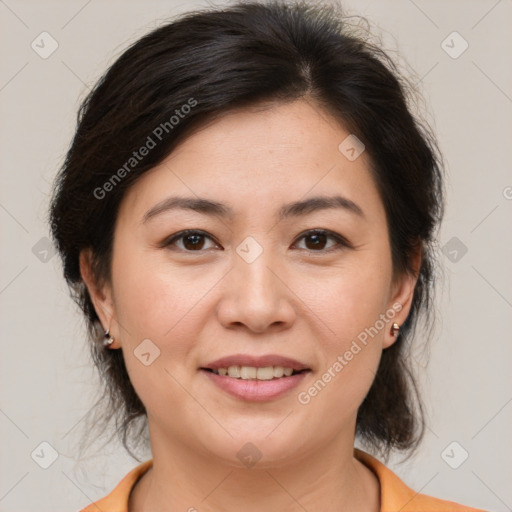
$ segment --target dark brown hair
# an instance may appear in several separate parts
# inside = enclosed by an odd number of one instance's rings
[[[382,48],[357,35],[340,9],[331,5],[303,2],[239,2],[226,7],[191,12],[174,19],[136,41],[111,66],[80,105],[76,133],[56,180],[50,211],[51,231],[63,261],[63,271],[73,296],[85,314],[91,341],[92,356],[104,385],[91,425],[103,429],[112,419],[127,451],[148,441],[140,435],[147,426],[146,410],[129,380],[121,351],[102,348],[103,331],[80,272],[79,253],[86,248],[92,249],[94,274],[99,285],[110,281],[112,244],[118,207],[127,189],[144,173],[166,158],[179,142],[220,115],[245,107],[307,98],[322,108],[363,142],[371,161],[371,170],[385,208],[389,228],[394,276],[415,272],[411,265],[414,248],[421,247],[422,260],[411,310],[396,342],[383,352],[375,379],[357,414],[357,433],[360,441],[387,457],[392,448],[411,452],[418,444],[424,432],[424,416],[410,364],[411,343],[420,312],[430,321],[433,312],[434,254],[435,232],[443,213],[442,159],[428,123],[412,113],[410,99],[414,90]],[[133,152],[148,144],[148,136],[156,143],[144,158],[133,160]]]

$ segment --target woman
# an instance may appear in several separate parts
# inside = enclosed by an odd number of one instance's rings
[[[244,510],[470,511],[475,509],[416,493],[371,454],[354,447],[355,437],[385,459],[392,449],[412,452],[421,439],[425,422],[407,356],[419,315],[431,316],[434,267],[432,246],[443,208],[441,161],[433,135],[408,110],[404,82],[383,51],[352,34],[336,9],[305,4],[241,3],[222,9],[191,13],[148,34],[126,50],[94,88],[81,107],[76,134],[58,178],[51,208],[51,228],[64,262],[64,274],[88,322],[93,356],[106,386],[105,420],[115,417],[125,447],[138,442],[146,425],[153,457],[132,470],[109,495],[83,511]]]

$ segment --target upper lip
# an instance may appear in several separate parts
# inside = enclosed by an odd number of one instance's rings
[[[236,354],[229,356],[223,357],[207,364],[208,365],[201,367],[206,369],[217,370],[220,368],[228,368],[231,366],[266,367],[273,366],[280,366],[298,371],[309,369],[308,366],[294,359],[274,354],[270,354],[261,356],[253,356],[246,354]]]

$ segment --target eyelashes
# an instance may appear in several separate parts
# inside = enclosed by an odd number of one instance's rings
[[[318,241],[322,246],[322,241],[330,239],[334,241],[334,245],[330,246],[329,248],[320,250],[305,248],[305,250],[312,252],[330,252],[344,248],[348,248],[351,247],[347,240],[339,234],[326,230],[317,229],[313,230],[310,230],[300,235],[296,240],[314,239],[314,245],[318,245]]]
[[[213,248],[220,246],[211,235],[201,230],[194,230],[190,229],[178,232],[165,239],[159,246],[186,253],[201,253],[212,248],[208,247],[204,248],[206,239],[213,242]],[[294,246],[303,239],[312,243],[311,247],[300,248],[311,253],[330,253],[334,251],[353,247],[343,236],[328,230],[320,229],[313,229],[302,233],[295,239]],[[334,241],[334,244],[325,249],[328,239]],[[178,242],[182,242],[180,247]]]
[[[185,248],[178,248],[181,250],[187,252],[203,252],[201,243],[198,244],[198,239],[205,238],[209,239],[213,241],[213,237],[204,232],[200,230],[184,230],[177,233],[168,238],[162,243],[162,247],[166,247],[175,246],[177,241],[184,240],[182,239],[188,238],[188,242],[193,239],[192,246],[199,247],[200,250],[189,250]]]

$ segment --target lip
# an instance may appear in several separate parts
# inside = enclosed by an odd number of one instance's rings
[[[201,367],[201,369],[206,368],[206,369],[217,370],[220,368],[227,368],[231,366],[268,367],[269,366],[281,366],[287,368],[291,368],[296,371],[307,370],[311,369],[307,365],[291,358],[274,354],[269,354],[261,356],[253,356],[246,354],[234,354],[234,355],[223,357],[207,364],[206,366]]]
[[[199,371],[206,376],[215,385],[230,395],[242,400],[256,402],[268,401],[279,397],[283,395],[300,384],[305,377],[310,371],[295,374],[288,377],[283,377],[276,379],[263,381],[248,379],[250,380],[239,379],[226,376],[222,376],[202,368]]]

